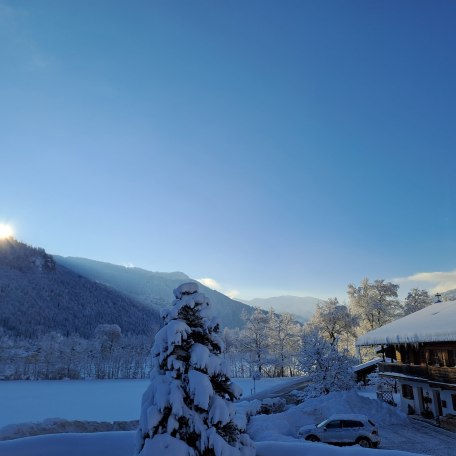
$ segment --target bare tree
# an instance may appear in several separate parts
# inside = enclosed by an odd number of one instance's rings
[[[270,358],[275,370],[279,376],[284,377],[287,369],[290,376],[293,375],[294,360],[300,348],[300,344],[301,326],[295,321],[291,315],[287,313],[281,314],[277,314],[271,309],[269,313],[268,331],[270,346]]]
[[[349,283],[348,292],[351,312],[359,317],[361,331],[367,331],[372,330],[392,321],[399,316],[400,306],[398,299],[397,300],[399,285],[384,281],[384,279],[379,279],[371,283],[365,277],[359,287]]]
[[[248,316],[244,314],[243,317],[247,323],[241,335],[241,342],[243,351],[249,353],[252,357],[252,370],[256,370],[261,373],[266,362],[269,348],[268,329],[268,323],[269,321],[267,313],[257,307],[252,314]]]
[[[351,314],[347,306],[339,304],[337,298],[331,298],[322,304],[318,304],[316,310],[309,323],[310,326],[318,330],[320,334],[328,340],[333,345],[343,336],[349,336],[356,337],[356,328],[359,322],[359,318],[356,316]]]

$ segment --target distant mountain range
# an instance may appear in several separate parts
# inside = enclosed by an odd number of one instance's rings
[[[55,262],[53,258],[42,249],[38,249],[12,239],[0,240],[0,326],[9,333],[19,337],[32,338],[53,331],[57,331],[64,335],[77,334],[85,338],[92,337],[97,326],[101,324],[118,324],[123,333],[149,335],[154,334],[159,327],[160,319],[157,310],[102,284],[91,281]]]
[[[282,313],[286,312],[292,314],[299,320],[303,322],[309,320],[315,311],[317,304],[323,303],[324,301],[320,299],[312,297],[284,296],[278,296],[280,297],[261,298],[257,298],[250,300],[243,300],[243,302],[251,306],[258,307],[267,310],[272,307],[275,312]]]
[[[93,281],[100,283],[158,311],[163,308],[169,306],[173,300],[173,290],[186,281],[195,281],[182,272],[174,272],[168,273],[148,271],[140,268],[123,266],[82,258],[54,256],[53,257],[57,263]],[[243,313],[251,314],[254,309],[250,306],[232,299],[201,284],[199,284],[200,291],[207,295],[212,302],[215,315],[219,318],[222,328],[226,326],[231,328],[243,327],[245,323],[242,317]]]

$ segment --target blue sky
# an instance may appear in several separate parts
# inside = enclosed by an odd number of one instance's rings
[[[456,6],[455,2],[293,1],[43,1],[0,0],[0,155],[0,222],[13,224],[17,238],[56,254],[79,256],[162,271],[180,270],[195,278],[213,278],[223,291],[245,298],[290,294],[345,298],[346,285],[367,278],[400,279],[403,294],[413,285],[445,288],[456,287],[456,198],[455,194],[456,98]]]

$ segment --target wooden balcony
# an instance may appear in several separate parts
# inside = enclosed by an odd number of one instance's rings
[[[440,382],[445,383],[456,384],[456,367],[444,367],[425,365],[415,365],[396,363],[380,363],[379,368],[379,372],[394,373],[421,378],[435,382]]]

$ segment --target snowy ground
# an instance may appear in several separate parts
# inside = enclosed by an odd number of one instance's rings
[[[364,396],[352,392],[332,395],[291,407],[281,414],[256,416],[252,418],[248,430],[257,445],[257,456],[359,456],[394,456],[405,455],[400,450],[422,455],[443,456],[456,456],[456,434],[419,422],[411,420],[397,409]],[[133,420],[138,418],[141,396],[149,381],[66,381],[60,382],[0,382],[0,428],[7,424],[42,420],[54,417],[69,419],[108,421]],[[112,456],[131,456],[133,449],[133,431],[109,432],[45,435],[0,442],[0,456],[98,456],[103,453]],[[305,424],[314,423],[331,414],[341,412],[366,414],[378,424],[382,442],[379,450],[368,450],[357,447],[340,448],[323,444],[308,443],[295,439],[298,428]],[[281,380],[273,379],[264,379],[256,384],[257,395],[269,387],[274,391],[271,396],[278,394]],[[253,385],[251,379],[240,382],[248,396]],[[284,391],[289,390],[292,385],[288,379],[282,386]]]
[[[106,421],[135,420],[139,418],[141,398],[151,380],[92,380],[70,381],[6,381],[0,382],[0,428],[10,424],[41,421],[50,418],[60,418],[70,420],[87,420]],[[285,380],[274,378],[256,381],[255,389],[257,393],[275,386],[289,383],[290,379]],[[243,388],[244,396],[249,396],[253,391],[253,379],[236,379],[235,381]]]
[[[149,380],[84,380],[78,381],[10,381],[0,382],[0,428],[9,424],[40,421],[50,418],[61,418],[71,420],[93,420],[100,421],[133,420],[139,418],[141,396],[149,384]]]

